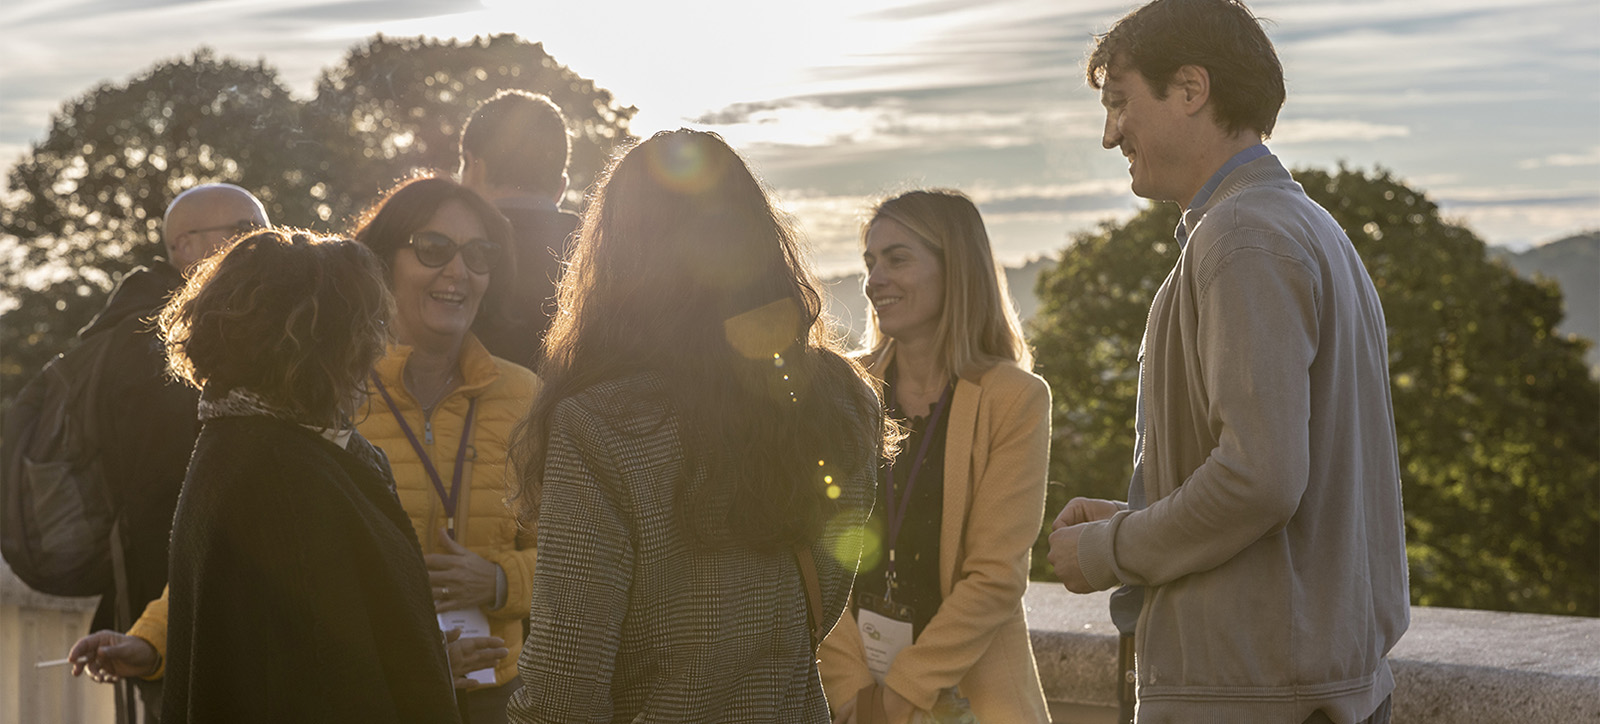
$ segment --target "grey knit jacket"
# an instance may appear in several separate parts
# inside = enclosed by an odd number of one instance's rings
[[[1190,241],[1154,300],[1145,334],[1142,382],[1147,418],[1143,468],[1148,506],[1087,527],[1080,538],[1079,561],[1088,580],[1102,590],[1122,583],[1149,586],[1138,627],[1139,722],[1300,722],[1321,707],[1339,722],[1368,715],[1395,686],[1385,657],[1408,626],[1407,577],[1398,460],[1387,367],[1386,325],[1376,290],[1350,242],[1329,214],[1310,200],[1275,157],[1266,155],[1229,173],[1207,204],[1184,214]]]

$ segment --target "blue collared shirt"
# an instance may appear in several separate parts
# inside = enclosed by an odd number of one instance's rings
[[[1271,154],[1266,146],[1259,143],[1232,156],[1201,188],[1191,201],[1175,230],[1175,237],[1180,249],[1186,247],[1188,230],[1183,218],[1189,210],[1204,206],[1229,174],[1245,164]],[[1136,432],[1134,444],[1134,462],[1127,500],[1130,509],[1137,510],[1146,507],[1142,468],[1145,431],[1145,411],[1143,395],[1143,347],[1141,344],[1138,387],[1136,399]],[[1128,585],[1114,591],[1110,601],[1110,611],[1113,621],[1121,634],[1133,635],[1143,601],[1143,587]]]

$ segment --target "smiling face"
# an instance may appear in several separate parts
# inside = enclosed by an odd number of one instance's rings
[[[1100,92],[1101,102],[1107,112],[1102,145],[1108,149],[1119,149],[1128,160],[1132,190],[1137,196],[1157,201],[1189,201],[1184,194],[1192,175],[1185,148],[1191,143],[1187,137],[1188,121],[1182,92],[1169,92],[1165,99],[1158,99],[1142,74],[1134,70],[1113,66],[1107,74]]]
[[[414,250],[408,246],[396,250],[391,265],[394,297],[396,304],[396,337],[403,344],[445,351],[457,349],[471,326],[490,281],[490,274],[471,272],[458,252],[441,267],[429,267],[420,262]],[[451,200],[445,202],[417,232],[428,231],[444,235],[460,245],[487,236],[486,227],[470,207],[459,201]]]
[[[943,263],[935,251],[902,224],[887,218],[881,218],[871,224],[866,234],[866,247],[863,256],[867,271],[864,291],[875,312],[879,333],[903,343],[912,340],[934,341],[943,308],[944,294]]]

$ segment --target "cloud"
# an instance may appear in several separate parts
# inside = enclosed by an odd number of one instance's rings
[[[1551,167],[1574,167],[1594,165],[1600,165],[1600,146],[1595,146],[1585,152],[1573,153],[1559,153],[1537,158],[1527,159],[1518,163],[1517,167],[1524,170]]]
[[[1410,135],[1410,129],[1405,126],[1382,124],[1352,119],[1289,119],[1278,123],[1273,133],[1272,140],[1275,144],[1285,144],[1333,141],[1371,141],[1388,138],[1406,137]]]

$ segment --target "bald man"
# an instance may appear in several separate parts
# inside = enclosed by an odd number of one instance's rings
[[[164,217],[162,235],[168,258],[129,273],[112,293],[105,308],[79,334],[83,339],[102,334],[111,335],[99,388],[96,418],[102,464],[118,515],[127,573],[127,599],[119,601],[114,587],[104,592],[94,618],[89,639],[100,639],[126,629],[151,600],[159,597],[167,581],[168,540],[175,506],[197,433],[197,391],[165,378],[165,350],[150,321],[184,280],[184,272],[243,232],[269,224],[264,207],[248,190],[228,184],[208,184],[193,188],[173,199]],[[143,721],[156,722],[160,711],[160,681],[137,681],[147,714]]]

